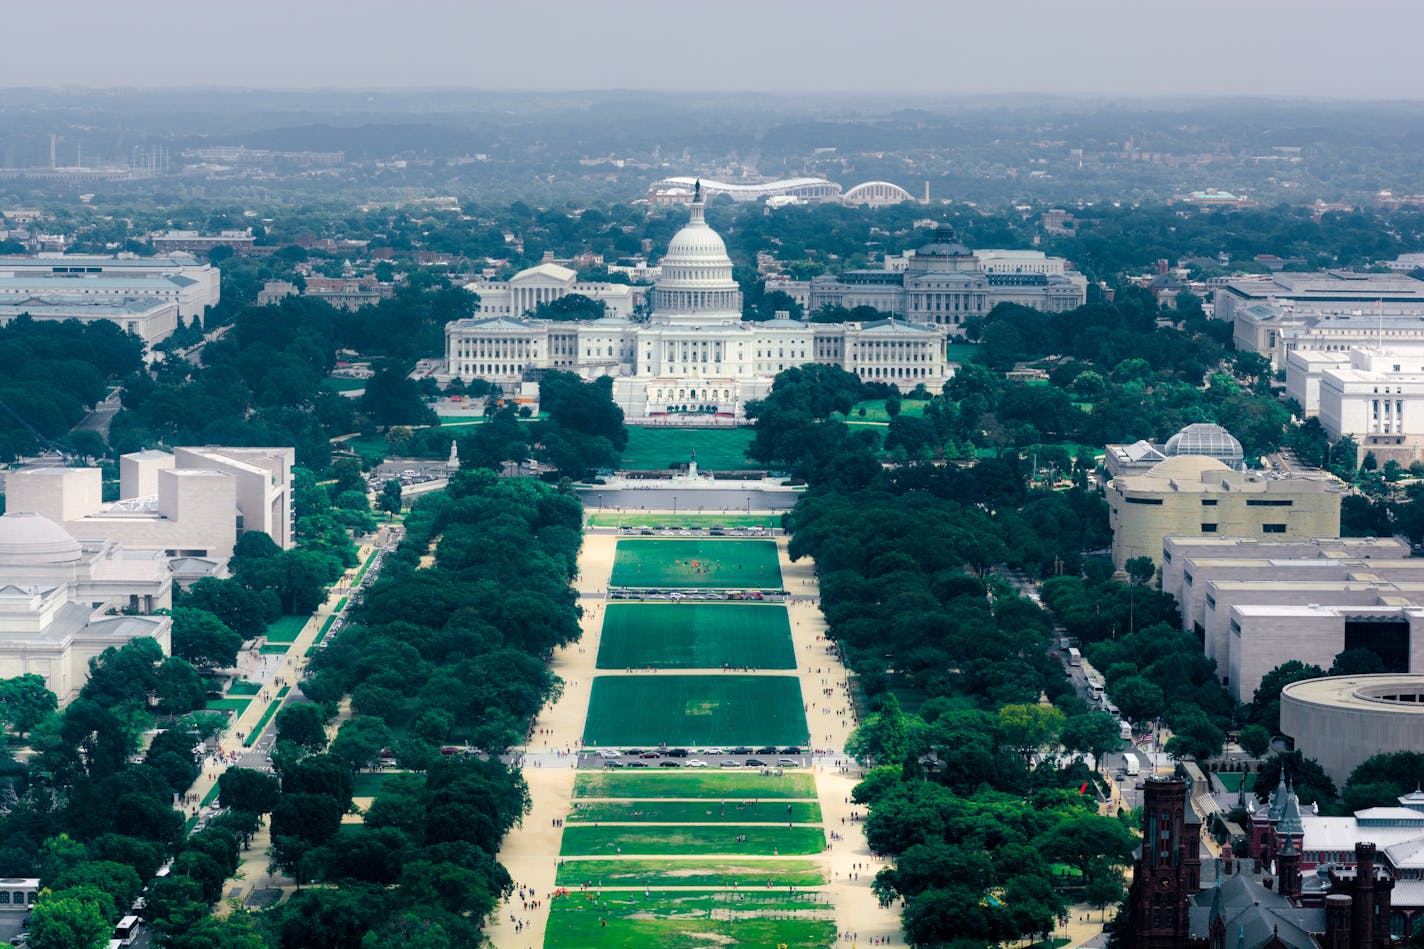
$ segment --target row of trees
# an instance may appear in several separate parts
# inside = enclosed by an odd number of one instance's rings
[[[577,638],[579,609],[569,586],[581,541],[581,508],[574,494],[532,480],[502,480],[488,470],[461,470],[443,493],[422,497],[406,517],[406,536],[342,634],[314,658],[301,689],[311,701],[286,708],[277,716],[274,761],[279,781],[248,774],[234,779],[233,799],[270,811],[274,865],[304,882],[320,882],[262,917],[271,943],[284,947],[393,947],[415,940],[432,947],[476,944],[485,918],[512,883],[494,857],[503,836],[530,806],[524,780],[493,757],[526,735],[529,719],[562,685],[544,663],[551,648]],[[386,782],[359,827],[342,826],[342,815],[351,809],[352,777],[386,753],[411,772]],[[353,713],[328,741],[328,725],[345,696]],[[441,754],[442,745],[454,741],[492,754]],[[421,559],[433,548],[434,564],[421,568]]]
[[[792,558],[815,558],[828,630],[876,710],[852,737],[848,750],[872,766],[854,799],[870,807],[865,829],[873,849],[896,860],[874,883],[882,901],[905,900],[904,932],[915,945],[943,944],[958,939],[989,943],[1047,933],[1070,901],[1063,893],[1070,886],[1101,905],[1121,898],[1121,870],[1130,858],[1132,834],[1124,822],[1097,816],[1093,797],[1080,791],[1094,777],[1082,762],[1063,762],[1047,751],[1060,748],[1097,758],[1121,742],[1112,717],[1089,709],[1073,692],[1047,649],[1053,628],[1049,616],[989,569],[1004,560],[1047,571],[1056,560],[1079,564],[1082,550],[1105,540],[1105,519],[1100,500],[1080,488],[1058,493],[1029,489],[1027,466],[1012,452],[968,468],[923,464],[883,467],[875,438],[852,430],[842,420],[867,392],[856,377],[828,367],[809,366],[783,373],[767,399],[748,408],[758,423],[751,454],[765,463],[785,467],[810,483],[806,494],[786,519]],[[902,710],[900,696],[914,697],[915,712]]]

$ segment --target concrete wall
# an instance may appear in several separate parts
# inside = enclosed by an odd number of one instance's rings
[[[1281,731],[1294,740],[1296,749],[1319,762],[1337,786],[1343,786],[1352,771],[1373,754],[1401,751],[1417,752],[1424,747],[1424,708],[1400,708],[1381,703],[1376,707],[1336,707],[1322,702],[1303,700],[1288,688],[1282,695],[1280,706]]]

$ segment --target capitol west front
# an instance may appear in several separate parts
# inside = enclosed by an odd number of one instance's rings
[[[945,327],[890,319],[865,323],[815,324],[786,319],[750,323],[742,320],[742,299],[723,240],[705,221],[703,201],[690,204],[691,221],[672,238],[652,295],[651,315],[646,323],[615,315],[592,321],[557,321],[515,316],[478,317],[450,322],[446,328],[447,374],[466,380],[480,378],[508,389],[537,378],[540,370],[570,371],[590,380],[606,374],[614,378],[613,396],[631,422],[683,414],[742,418],[746,401],[766,397],[778,372],[808,363],[837,365],[865,380],[894,384],[906,392],[921,384],[936,392],[953,373],[945,355]]]

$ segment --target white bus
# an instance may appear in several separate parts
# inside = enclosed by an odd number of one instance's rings
[[[1125,773],[1129,776],[1136,776],[1140,774],[1140,765],[1137,756],[1131,752],[1124,753],[1125,765]]]
[[[1075,647],[1070,647],[1068,651],[1069,661],[1069,666],[1082,666],[1082,658],[1080,650]]]
[[[140,935],[142,927],[140,918],[134,914],[122,918],[116,926],[113,935],[113,939],[123,946],[132,946]]]
[[[1124,721],[1120,721],[1120,738],[1124,741],[1133,741],[1133,733],[1130,723]]]

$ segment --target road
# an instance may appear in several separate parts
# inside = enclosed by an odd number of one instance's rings
[[[74,427],[71,431],[89,430],[99,432],[107,441],[110,424],[114,416],[121,407],[121,400],[122,390],[117,388],[104,400],[96,404],[93,410],[88,413]]]

